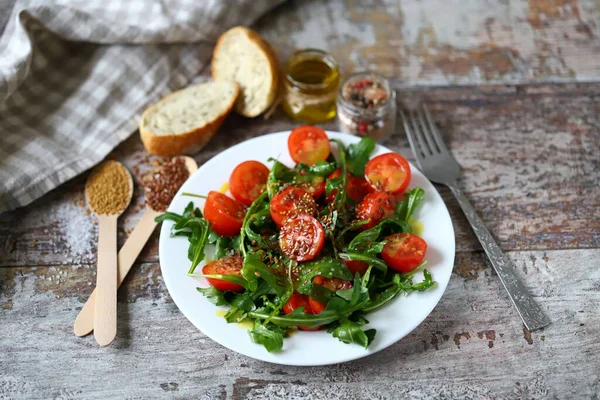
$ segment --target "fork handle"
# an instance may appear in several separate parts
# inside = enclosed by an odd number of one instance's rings
[[[459,203],[472,228],[504,287],[522,319],[524,324],[529,331],[533,331],[542,328],[550,323],[549,319],[534,300],[524,284],[516,274],[514,264],[508,259],[481,220],[468,200],[464,195],[461,190],[454,186],[449,185],[450,189]]]

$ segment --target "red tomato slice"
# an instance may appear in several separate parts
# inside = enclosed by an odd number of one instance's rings
[[[311,182],[304,183],[298,186],[310,193],[315,200],[319,199],[325,191],[326,184],[324,178],[319,176],[315,176]]]
[[[347,175],[347,183],[346,192],[348,197],[357,203],[363,200],[366,195],[373,191],[372,187],[370,185],[365,179],[361,178],[348,174]],[[338,169],[329,175],[328,179],[339,178],[341,175],[341,169]],[[332,202],[338,190],[333,190],[327,198],[326,197],[327,202]]]
[[[314,165],[319,161],[323,161],[327,159],[330,153],[330,146],[329,139],[324,130],[313,126],[301,126],[292,131],[288,139],[288,149],[292,158],[296,163],[300,163],[308,165]]]
[[[279,242],[282,252],[290,259],[300,262],[312,260],[318,255],[324,245],[325,233],[321,223],[315,218],[307,214],[299,214],[287,219],[282,227],[279,236]]]
[[[221,193],[216,191],[210,191],[205,204],[204,213],[205,218],[210,222],[213,229],[216,233],[222,236],[234,236],[240,232],[245,214],[245,206],[236,200],[232,199]]]
[[[342,260],[350,272],[354,275],[358,272],[361,276],[364,275],[370,265],[367,262],[355,260]]]
[[[212,274],[241,276],[240,271],[243,265],[243,258],[239,256],[228,256],[220,260],[213,261],[205,265],[202,269],[203,274],[212,275]],[[224,280],[213,278],[206,278],[210,285],[221,291],[228,291],[239,292],[245,289],[241,286]]]
[[[427,244],[421,237],[408,233],[398,233],[386,237],[387,242],[383,247],[382,256],[387,265],[394,270],[405,273],[413,270],[423,262],[427,248]]]
[[[387,153],[375,157],[366,164],[365,175],[372,187],[378,190],[395,193],[400,193],[404,191],[410,183],[411,175],[410,167],[407,160],[398,154],[394,153]]]
[[[317,209],[316,203],[311,195],[305,190],[299,187],[293,186],[288,186],[273,196],[270,203],[270,213],[273,220],[277,225],[281,227],[289,217],[302,213],[311,215],[315,213]]]
[[[313,310],[314,314],[320,314],[326,307],[327,306],[309,297],[308,299],[308,303],[311,309]]]
[[[293,293],[289,301],[284,305],[283,310],[286,315],[290,314],[297,308],[304,306],[304,314],[316,314],[309,305],[308,296],[296,293]],[[315,331],[321,328],[321,326],[311,327],[302,326],[298,326],[298,328],[308,331]]]
[[[250,206],[254,200],[260,196],[265,189],[269,173],[269,169],[263,164],[257,161],[245,161],[238,165],[233,171],[229,179],[229,188],[234,198],[245,205]]]
[[[366,224],[361,226],[362,230],[370,229],[380,222],[383,219],[391,215],[394,211],[397,201],[396,196],[388,194],[387,192],[378,191],[369,194],[358,204],[356,212],[356,220],[365,220],[370,221]]]

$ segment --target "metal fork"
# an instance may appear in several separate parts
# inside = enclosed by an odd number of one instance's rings
[[[412,151],[420,168],[429,180],[449,187],[459,203],[471,226],[514,305],[528,330],[532,331],[542,328],[550,323],[549,319],[533,299],[523,283],[516,274],[514,265],[504,254],[467,199],[458,187],[457,183],[460,173],[460,166],[447,148],[432,119],[427,107],[423,104],[422,111],[409,111],[407,116],[404,112],[400,111],[405,131]]]

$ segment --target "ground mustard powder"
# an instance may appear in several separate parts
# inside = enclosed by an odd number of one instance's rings
[[[94,169],[87,181],[85,187],[87,200],[92,210],[97,214],[116,214],[122,211],[127,205],[129,199],[130,187],[130,182],[128,173],[123,165],[115,161],[107,161]]]

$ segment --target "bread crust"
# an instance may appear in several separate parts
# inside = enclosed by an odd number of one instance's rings
[[[215,134],[235,105],[240,92],[240,88],[238,84],[234,82],[235,89],[235,93],[227,107],[216,118],[202,126],[193,129],[187,132],[178,134],[157,135],[145,127],[143,123],[147,115],[162,103],[185,89],[169,94],[157,103],[147,108],[142,115],[139,125],[140,136],[146,150],[153,155],[163,157],[171,157],[184,154],[190,155],[195,153],[202,149],[212,138]]]
[[[258,33],[244,26],[238,26],[228,30],[219,37],[214,50],[211,64],[212,76],[215,81],[226,80],[219,77],[219,71],[215,66],[217,55],[221,49],[225,40],[228,35],[234,34],[239,32],[247,36],[249,40],[259,48],[268,60],[271,76],[271,87],[267,99],[266,106],[261,109],[257,112],[252,112],[243,108],[240,102],[236,103],[235,111],[240,114],[246,117],[255,117],[268,110],[275,100],[277,96],[280,77],[280,69],[278,60],[276,54],[270,44],[263,39]]]

